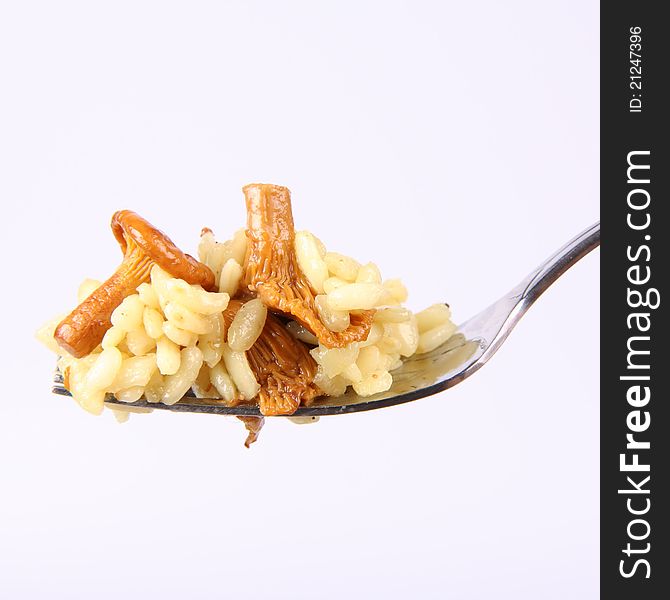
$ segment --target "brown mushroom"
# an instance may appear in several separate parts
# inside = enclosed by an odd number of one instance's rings
[[[208,267],[178,249],[168,237],[134,212],[122,209],[113,215],[111,223],[112,231],[124,254],[123,261],[115,273],[92,293],[59,324],[55,331],[54,337],[59,346],[75,357],[80,358],[88,354],[98,346],[107,330],[111,327],[110,315],[124,298],[134,293],[140,284],[149,281],[152,266],[157,265],[173,276],[194,284],[198,284],[209,291],[215,290],[214,275]]]
[[[249,184],[243,188],[247,207],[247,235],[249,243],[245,263],[244,283],[250,291],[255,292],[268,307],[294,317],[312,332],[323,345],[330,348],[343,347],[350,343],[366,340],[372,324],[374,309],[351,314],[350,326],[340,333],[328,330],[319,317],[315,304],[315,296],[306,278],[299,268],[294,248],[295,235],[289,190],[285,187],[267,184]]]
[[[316,362],[309,353],[309,348],[290,334],[280,319],[268,312],[261,334],[253,345],[246,353],[249,364],[261,388],[257,397],[260,413],[266,416],[293,414],[301,404],[308,405],[318,396],[324,394],[313,382],[317,369]],[[240,300],[235,299],[230,301],[223,314],[227,330],[242,304]]]
[[[246,429],[248,434],[244,444],[246,448],[250,448],[251,444],[257,441],[259,435],[265,421],[264,417],[246,416],[238,416],[237,418],[244,423]]]

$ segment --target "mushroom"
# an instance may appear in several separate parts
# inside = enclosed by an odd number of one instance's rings
[[[246,416],[237,416],[238,419],[243,422],[248,434],[244,444],[246,448],[250,448],[251,444],[257,441],[259,435],[265,421],[264,417]]]
[[[111,325],[111,314],[124,298],[134,293],[139,285],[149,281],[152,267],[156,264],[173,276],[184,280],[191,284],[198,284],[208,291],[215,290],[214,274],[208,267],[178,249],[168,237],[134,212],[127,210],[115,212],[111,221],[112,231],[124,254],[123,261],[114,274],[94,291],[57,326],[54,336],[59,346],[76,358],[81,358],[96,348]]]
[[[313,383],[317,370],[317,364],[309,352],[309,348],[290,333],[279,318],[268,312],[261,334],[245,355],[260,387],[257,399],[261,415],[268,416],[293,414],[301,404],[308,405],[317,397],[324,393]],[[238,298],[230,301],[223,313],[226,331],[243,303]]]
[[[350,314],[350,326],[342,332],[331,332],[320,319],[315,303],[315,295],[298,265],[294,247],[295,234],[289,190],[285,187],[267,184],[249,184],[243,188],[247,206],[247,236],[249,241],[245,263],[244,283],[251,292],[255,292],[268,307],[294,317],[312,332],[323,345],[330,348],[343,347],[350,343],[366,340],[370,330],[375,310],[366,310]]]

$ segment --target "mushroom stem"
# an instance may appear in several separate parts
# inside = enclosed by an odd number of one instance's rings
[[[149,281],[151,269],[155,263],[151,258],[141,252],[137,246],[131,242],[123,261],[115,273],[93,292],[57,326],[54,336],[60,347],[76,358],[80,358],[92,352],[101,341],[105,333],[111,326],[111,314],[126,297],[134,293],[140,284]]]
[[[264,417],[244,416],[238,416],[237,418],[243,422],[248,433],[247,437],[244,443],[246,448],[250,448],[251,444],[257,441],[259,435],[265,421]]]
[[[323,345],[330,348],[343,347],[352,342],[367,340],[375,311],[368,310],[352,313],[350,326],[342,332],[332,332],[322,323],[315,305],[315,296],[306,278],[298,266],[294,245],[295,237],[289,189],[281,186],[266,184],[249,184],[243,188],[247,207],[247,234],[249,242],[245,264],[245,283],[249,290],[256,293],[267,306],[277,311],[292,315],[314,334]]]

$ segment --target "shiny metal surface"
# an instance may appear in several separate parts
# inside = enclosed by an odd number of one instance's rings
[[[350,391],[342,397],[319,400],[309,407],[301,407],[293,416],[320,416],[351,413],[401,404],[438,393],[456,385],[480,369],[500,347],[520,319],[540,295],[569,268],[600,244],[600,226],[599,222],[585,230],[552,255],[507,294],[460,326],[457,333],[444,344],[432,352],[412,357],[393,373],[393,386],[387,392],[363,398]],[[260,416],[257,406],[227,406],[221,401],[203,400],[187,395],[175,405],[151,404],[143,400],[130,404],[120,402],[110,396],[106,402],[111,407],[117,406],[140,412],[152,409],[187,412],[247,416]],[[54,381],[53,393],[69,395],[58,372]]]

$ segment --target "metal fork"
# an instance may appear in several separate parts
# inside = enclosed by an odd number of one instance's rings
[[[546,260],[508,293],[488,307],[462,324],[454,335],[443,345],[428,353],[411,357],[393,372],[393,383],[391,389],[383,393],[363,398],[350,391],[343,396],[318,400],[308,407],[301,407],[291,417],[310,417],[350,413],[397,405],[439,393],[461,382],[476,372],[496,353],[520,319],[541,294],[567,270],[600,244],[600,224],[598,221],[571,240]],[[222,401],[196,398],[190,393],[174,405],[149,403],[143,400],[133,403],[123,403],[110,396],[105,401],[109,406],[143,411],[149,409],[242,416],[261,416],[257,406],[249,405],[228,406]],[[62,377],[57,372],[52,392],[63,395],[70,395],[63,386]]]

